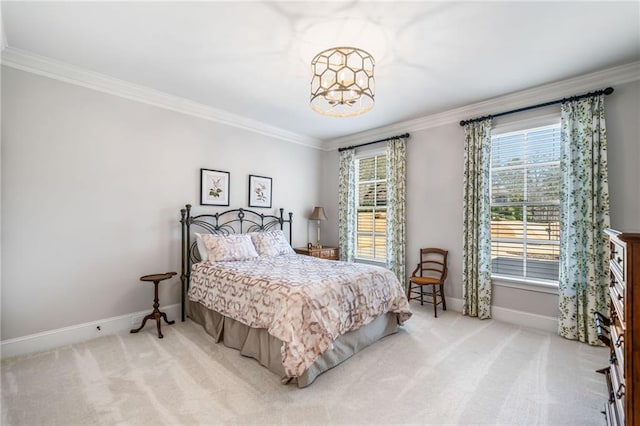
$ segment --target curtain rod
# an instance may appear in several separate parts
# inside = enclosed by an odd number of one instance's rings
[[[460,126],[464,126],[470,123],[480,121],[491,118],[494,118],[506,115],[529,110],[552,105],[569,101],[572,101],[584,98],[598,96],[602,94],[609,95],[615,90],[611,87],[605,88],[607,89],[599,90],[581,95],[577,95],[569,98],[564,98],[544,103],[517,109],[500,113],[467,120],[460,121]]]
[[[379,140],[371,142],[345,147],[339,148],[338,151],[341,152],[347,150],[354,149],[360,147],[387,141],[399,138],[407,138],[411,135],[409,133],[405,133],[405,134],[394,136]]]

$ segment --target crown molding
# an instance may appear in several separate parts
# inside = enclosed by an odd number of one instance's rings
[[[254,120],[240,116],[183,98],[167,94],[160,91],[143,86],[134,84],[35,54],[23,50],[5,46],[2,50],[2,65],[72,84],[181,113],[286,141],[321,150],[324,141],[295,133]]]
[[[476,117],[518,108],[605,87],[640,80],[640,61],[630,63],[556,82],[543,85],[427,116],[405,121],[326,141],[302,135],[205,105],[143,86],[134,84],[15,48],[9,47],[2,27],[1,64],[24,71],[136,101],[241,129],[285,141],[325,151],[329,151],[350,145],[391,136],[395,134],[422,130]]]
[[[539,86],[461,107],[411,120],[400,122],[332,140],[326,143],[323,149],[328,151],[355,144],[362,143],[372,140],[393,136],[394,134],[417,131],[453,123],[458,123],[463,120],[524,107],[578,94],[634,81],[640,80],[640,61],[622,65],[564,80]]]

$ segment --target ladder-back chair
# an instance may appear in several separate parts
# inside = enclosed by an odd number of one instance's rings
[[[434,306],[434,312],[436,318],[437,316],[437,305],[442,304],[444,310],[446,310],[446,302],[444,292],[444,284],[447,277],[447,261],[448,251],[437,248],[420,248],[420,261],[409,279],[407,294],[408,300],[419,300],[422,306],[424,303],[424,295],[431,296],[432,302]],[[425,289],[432,291],[425,293]],[[439,295],[440,301],[436,300]]]

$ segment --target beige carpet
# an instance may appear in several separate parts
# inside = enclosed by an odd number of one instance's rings
[[[324,424],[413,424],[602,425],[605,421],[600,411],[606,398],[605,379],[594,371],[607,365],[607,350],[563,339],[555,335],[495,321],[478,321],[449,311],[434,319],[431,306],[412,304],[415,314],[401,332],[384,339],[319,377],[314,384],[304,389],[281,385],[278,377],[236,351],[214,343],[201,327],[189,321],[163,327],[164,339],[158,340],[151,325],[137,335],[125,334],[103,337],[84,343],[2,361],[2,425],[59,425]]]

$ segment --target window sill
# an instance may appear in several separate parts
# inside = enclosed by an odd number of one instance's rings
[[[386,262],[384,261],[380,261],[369,259],[363,258],[359,258],[355,257],[354,260],[355,263],[369,264],[372,265],[386,267]]]
[[[522,290],[552,294],[558,294],[558,282],[535,280],[528,280],[496,275],[492,275],[492,284],[497,286],[520,289]]]

